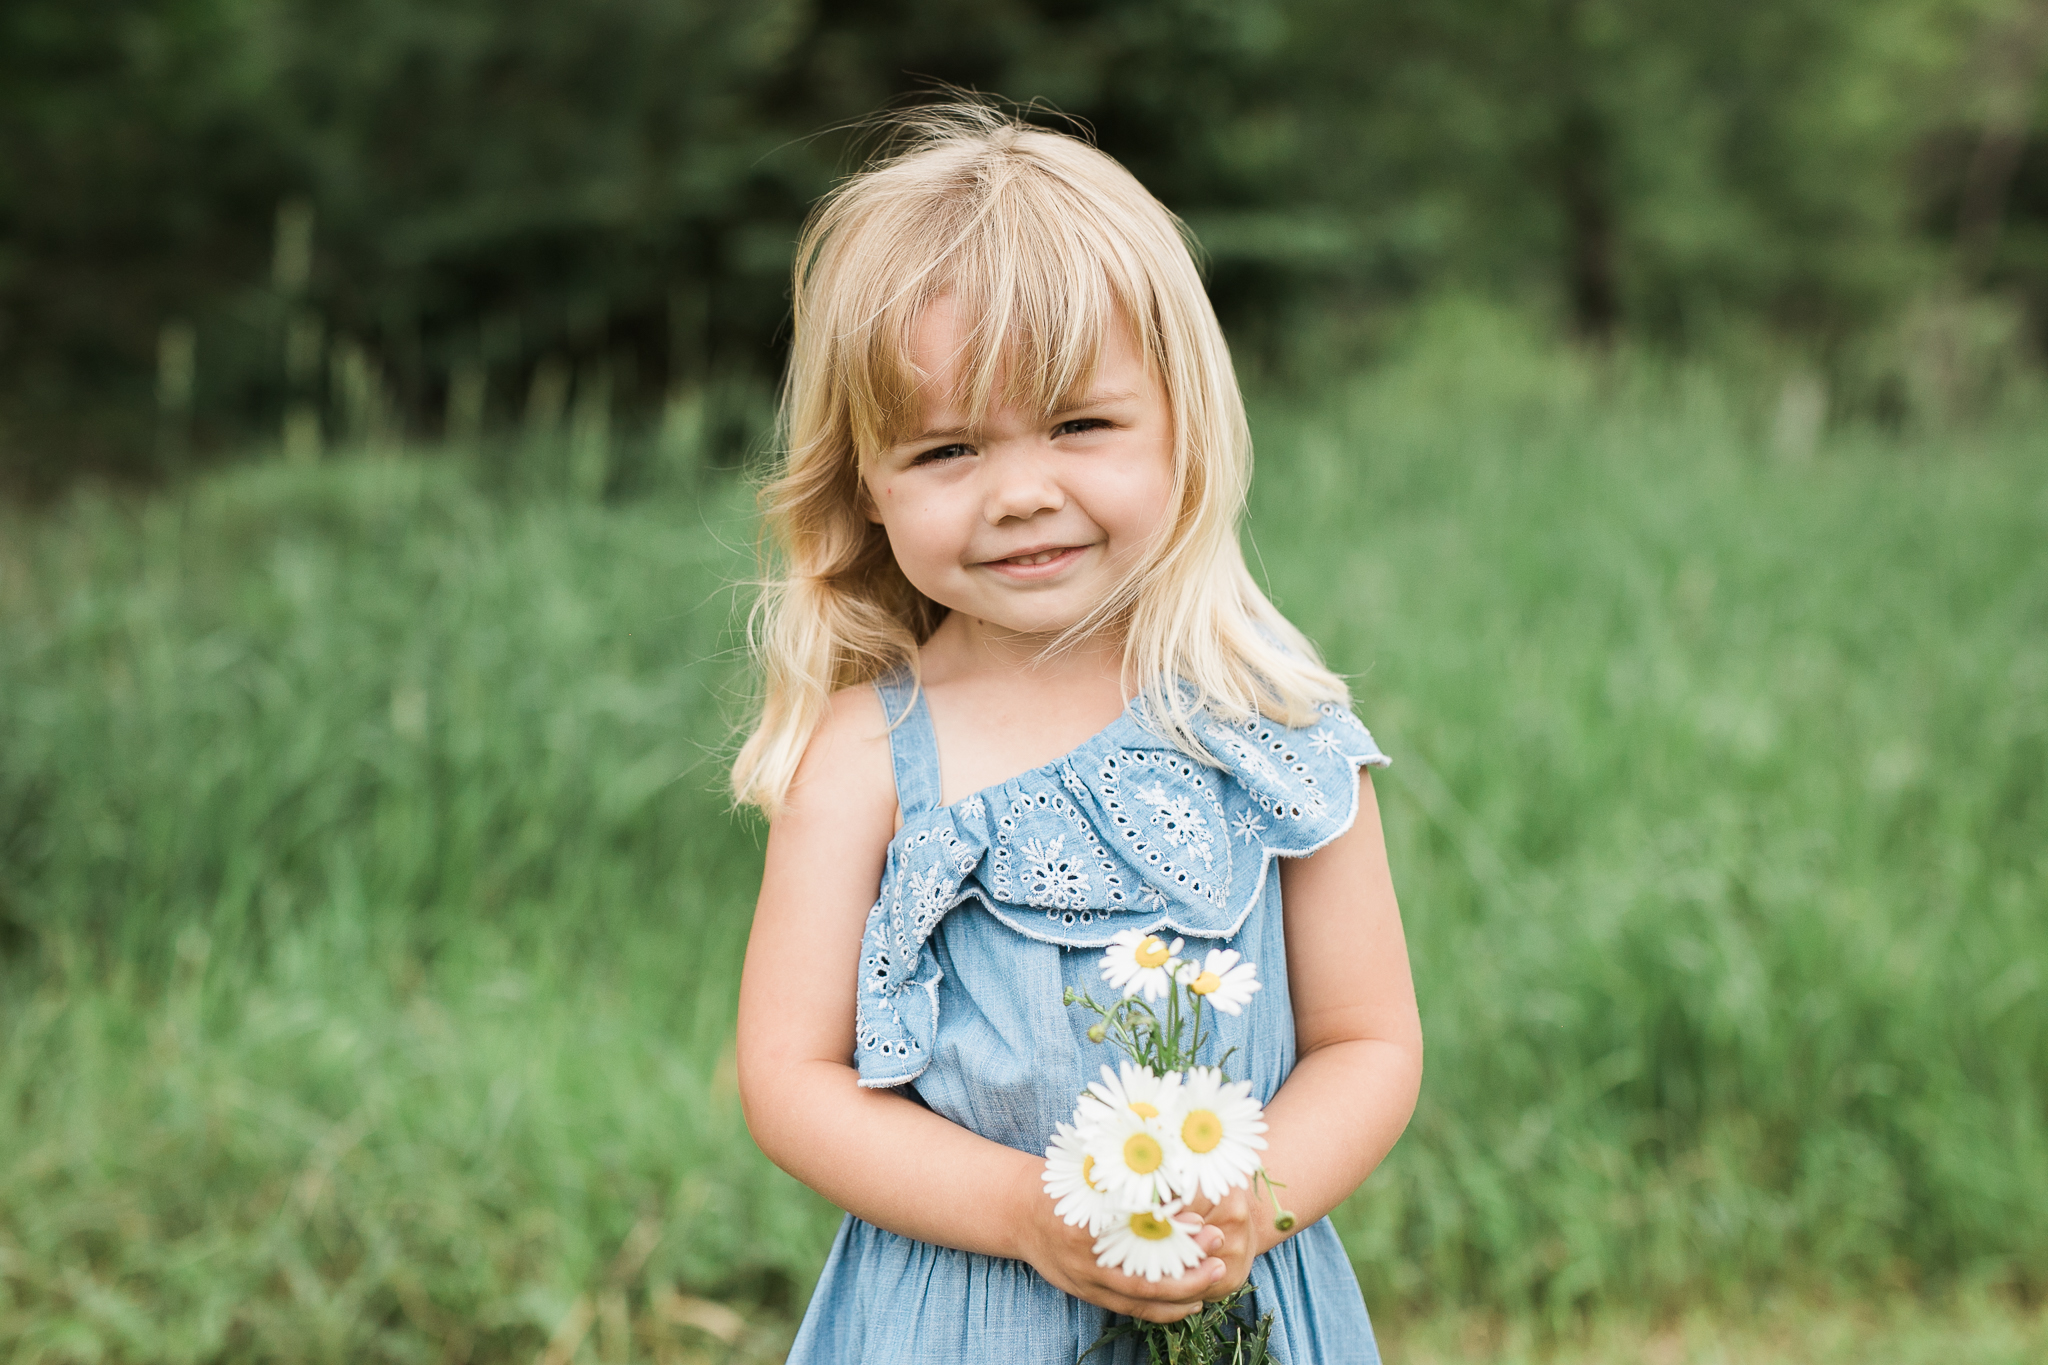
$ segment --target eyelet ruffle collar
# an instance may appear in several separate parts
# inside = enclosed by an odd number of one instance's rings
[[[1123,930],[1167,930],[1191,938],[1229,939],[1258,902],[1272,857],[1308,855],[1349,829],[1358,809],[1357,767],[1388,764],[1365,727],[1345,708],[1326,703],[1314,724],[1292,729],[1258,718],[1241,725],[1210,719],[1199,726],[1204,745],[1224,766],[1213,769],[1181,753],[1146,727],[1137,701],[1108,729],[1062,758],[953,804],[908,814],[888,848],[880,893],[863,930],[856,1024],[856,1059],[861,1086],[875,1088],[908,1084],[927,1067],[936,1032],[940,970],[927,943],[943,916],[972,898],[1018,934],[1072,948],[1102,947]]]

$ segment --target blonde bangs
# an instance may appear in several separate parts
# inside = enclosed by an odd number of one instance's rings
[[[1324,701],[1348,701],[1348,691],[1250,579],[1236,536],[1250,474],[1250,440],[1230,358],[1179,222],[1120,165],[1080,139],[1025,124],[987,103],[969,101],[913,111],[896,119],[900,148],[839,185],[815,209],[796,251],[792,350],[783,390],[780,472],[761,491],[764,573],[748,636],[763,680],[759,720],[733,766],[735,798],[774,813],[834,692],[917,662],[917,651],[946,614],[901,576],[881,528],[866,518],[860,471],[867,460],[910,435],[923,407],[909,342],[918,317],[937,298],[950,295],[968,321],[953,398],[976,421],[997,404],[1020,404],[1048,414],[1074,406],[1089,388],[1110,329],[1128,324],[1167,393],[1175,427],[1173,517],[1123,587],[1051,648],[1105,627],[1124,631],[1127,689],[1139,693],[1162,736],[1205,762],[1196,713],[1304,724]]]
[[[965,163],[959,166],[891,166],[876,172],[873,199],[822,215],[808,239],[818,250],[798,272],[797,297],[816,299],[810,321],[826,338],[827,402],[844,403],[855,456],[861,462],[910,435],[921,409],[920,389],[927,377],[910,362],[910,337],[916,321],[933,300],[950,296],[969,323],[957,361],[963,389],[953,396],[974,422],[1000,403],[1049,413],[1075,404],[1091,383],[1106,335],[1122,320],[1136,326],[1152,312],[1151,284],[1112,224],[1086,211],[1090,187],[1059,174],[1058,165],[1035,165],[1030,173],[989,176],[967,148],[948,148]],[[1157,346],[1145,347],[1148,364],[1159,365]],[[839,290],[804,286],[843,281]]]

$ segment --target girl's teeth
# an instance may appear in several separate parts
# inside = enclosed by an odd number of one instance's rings
[[[1027,556],[1014,557],[1009,561],[1020,566],[1034,566],[1048,562],[1057,557],[1060,551],[1054,550]]]

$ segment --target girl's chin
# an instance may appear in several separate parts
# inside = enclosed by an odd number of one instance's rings
[[[958,620],[957,628],[970,637],[993,641],[999,639],[1051,642],[1086,619],[1088,610],[1038,612],[990,611],[987,603],[950,605],[948,620]]]

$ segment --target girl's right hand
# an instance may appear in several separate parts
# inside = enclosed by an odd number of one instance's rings
[[[1215,1255],[1225,1237],[1222,1230],[1204,1225],[1193,1235],[1207,1258],[1184,1274],[1154,1281],[1097,1264],[1093,1237],[1085,1227],[1070,1226],[1053,1213],[1053,1201],[1034,1189],[1024,1259],[1057,1289],[1118,1314],[1154,1323],[1173,1323],[1204,1308],[1204,1296],[1228,1270],[1224,1261]],[[1192,1228],[1199,1219],[1184,1213],[1179,1218]]]

